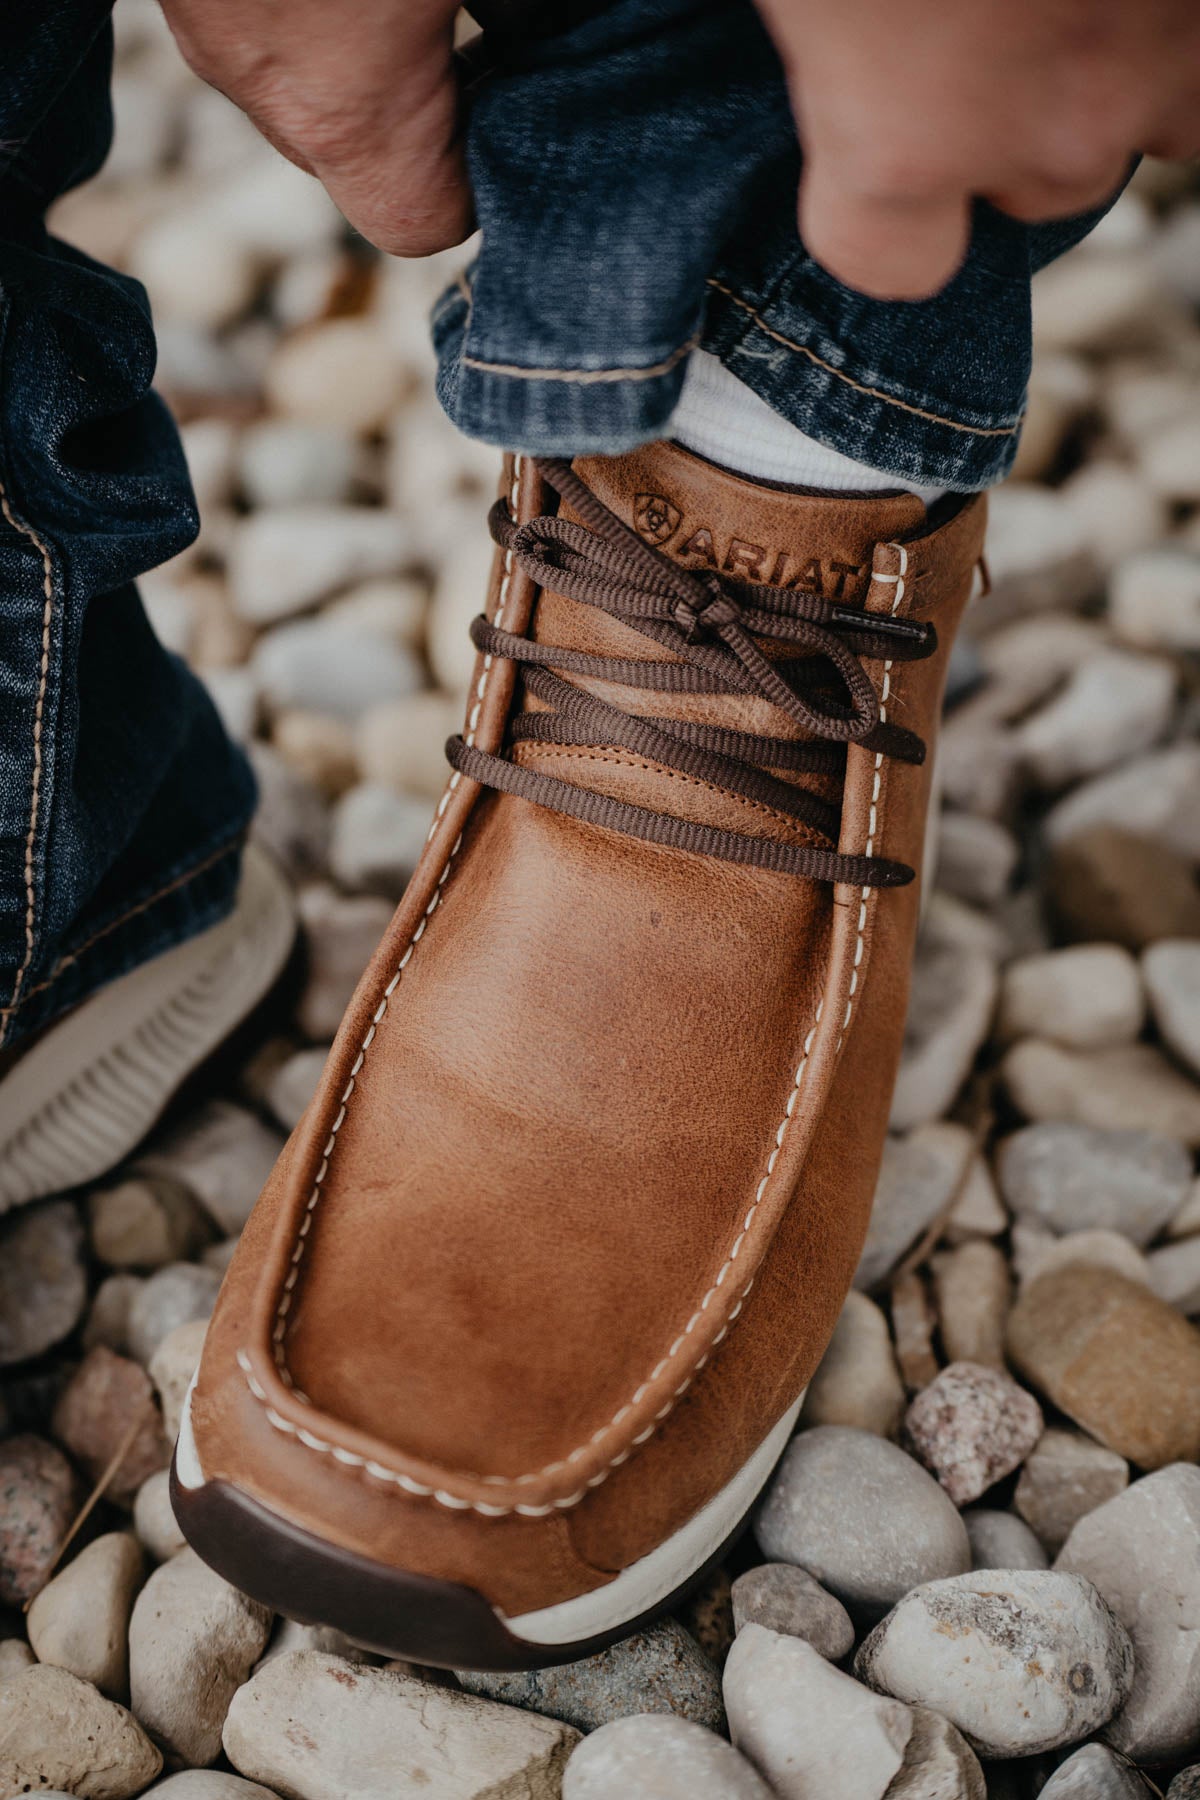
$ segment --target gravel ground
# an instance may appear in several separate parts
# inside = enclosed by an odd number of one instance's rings
[[[417,266],[382,263],[351,238],[317,186],[269,152],[228,105],[185,73],[149,0],[121,0],[116,149],[106,174],[60,207],[58,232],[142,277],[161,331],[160,384],[179,416],[205,522],[198,545],[143,584],[157,631],[197,667],[261,774],[261,833],[299,891],[306,955],[292,982],[143,1152],[100,1189],[31,1206],[0,1225],[0,1800],[35,1789],[112,1800],[152,1790],[178,1799],[481,1800],[502,1794],[565,1800],[1079,1800],[1200,1793],[1200,899],[1200,186],[1183,171],[1149,165],[1093,240],[1038,280],[1038,357],[1018,475],[994,497],[989,593],[977,600],[956,662],[941,761],[945,809],[889,1143],[860,1276],[752,1533],[682,1615],[584,1664],[527,1677],[443,1677],[363,1656],[335,1635],[277,1621],[210,1574],[183,1545],[167,1506],[165,1464],[223,1267],[277,1148],[305,1105],[343,1006],[419,852],[471,670],[466,622],[478,609],[491,553],[482,516],[496,477],[495,453],[459,440],[435,408],[423,315],[462,253]],[[60,1543],[103,1470],[108,1488],[56,1569]]]

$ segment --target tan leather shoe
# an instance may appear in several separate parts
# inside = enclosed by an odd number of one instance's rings
[[[619,458],[510,465],[492,528],[500,544],[467,726],[421,865],[343,1024],[322,1084],[246,1230],[214,1318],[175,1464],[176,1507],[194,1547],[229,1578],[287,1614],[335,1623],[361,1642],[426,1662],[513,1668],[565,1660],[610,1641],[661,1609],[720,1552],[772,1470],[851,1282],[870,1207],[903,1031],[932,747],[948,653],[981,549],[983,503],[950,505],[937,523],[913,496],[829,497],[753,484],[668,444]]]

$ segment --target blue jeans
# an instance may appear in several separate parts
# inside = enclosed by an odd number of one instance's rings
[[[465,432],[529,452],[617,451],[659,435],[679,394],[689,347],[703,343],[784,416],[853,457],[931,483],[976,489],[1002,475],[1015,449],[1029,363],[1029,272],[1082,236],[1091,219],[1030,230],[980,206],[969,261],[944,295],[919,305],[879,305],[846,291],[808,259],[793,226],[798,155],[779,64],[749,0],[621,0],[559,36],[510,46],[473,92],[467,139],[484,245],[467,277],[435,309],[441,401]],[[132,582],[191,542],[198,525],[186,469],[169,416],[151,391],[155,344],[143,290],[48,236],[42,220],[50,201],[98,169],[109,145],[110,0],[13,0],[6,17],[0,107],[0,1045],[14,1043],[133,965],[216,921],[231,905],[255,788],[243,755],[227,740],[202,685],[154,639]]]

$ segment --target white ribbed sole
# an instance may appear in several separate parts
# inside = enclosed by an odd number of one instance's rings
[[[251,844],[246,850],[235,908],[220,924],[157,957],[98,991],[36,1041],[0,1084],[0,1210],[98,1179],[136,1148],[184,1080],[248,1014],[273,984],[287,959],[295,936],[295,908],[284,877],[261,851]]]

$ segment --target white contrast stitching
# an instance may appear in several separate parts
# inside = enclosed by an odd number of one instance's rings
[[[864,937],[868,914],[868,904],[874,889],[865,885],[861,890],[856,939],[846,1006],[837,1047],[840,1052],[851,1018],[858,985],[859,971],[864,951]],[[877,752],[874,761],[867,838],[863,854],[873,856],[878,829],[882,780],[883,752]],[[905,595],[908,563],[907,551],[904,545],[896,543],[891,545],[899,554],[899,568],[895,574],[877,574],[873,577],[883,583],[894,583],[896,590],[890,613],[895,618]],[[880,700],[880,722],[887,722],[887,704],[890,697],[893,659],[884,661]]]
[[[34,762],[29,822],[25,845],[24,872],[26,895],[25,950],[5,1012],[9,1020],[15,1011],[33,958],[35,946],[36,892],[34,873],[34,856],[40,815],[43,765],[42,746],[44,707],[48,680],[54,599],[53,568],[50,552],[33,528],[18,519],[12,510],[4,485],[0,481],[0,509],[11,528],[32,542],[42,558],[44,599],[39,682],[34,714],[33,737]],[[0,1027],[0,1044],[6,1031]]]
[[[461,832],[452,846],[425,911],[375,1011],[341,1097],[339,1111],[328,1136],[301,1223],[277,1310],[273,1333],[274,1356],[282,1381],[295,1391],[284,1350],[287,1321],[313,1216],[347,1110],[368,1051],[387,1012],[390,999],[438,903],[463,838]],[[468,723],[466,743],[473,744],[494,658],[485,654]],[[513,555],[511,550],[506,551],[494,625],[501,628],[505,616],[513,571]],[[433,836],[462,777],[457,769],[451,776],[427,834],[427,843]],[[510,501],[515,517],[522,461],[518,456],[514,462]]]
[[[543,1517],[575,1506],[629,1458],[634,1447],[647,1441],[707,1364],[710,1355],[736,1321],[753,1286],[752,1276],[708,1350],[701,1356],[648,1425],[577,1491],[543,1504],[493,1505],[463,1498],[321,1438],[290,1421],[272,1407],[242,1350],[236,1355],[251,1394],[264,1406],[268,1420],[276,1429],[372,1479],[391,1484],[416,1497],[427,1498],[455,1510],[471,1510],[486,1517],[522,1516]],[[802,1055],[762,1178],[723,1265],[681,1333],[627,1402],[581,1446],[537,1471],[516,1477],[479,1476],[480,1483],[498,1486],[526,1486],[571,1467],[621,1426],[698,1328],[710,1304],[722,1288],[753,1225],[781,1153],[809,1063],[824,1007],[823,994],[803,1046]],[[273,1336],[276,1362],[284,1382],[296,1392],[283,1356],[287,1316],[313,1214],[356,1080],[390,999],[437,903],[461,840],[461,833],[450,853],[425,914],[383,996],[352,1069],[317,1172],[279,1304]],[[840,1051],[851,1012],[862,957],[868,888],[864,888],[851,980],[851,993],[837,1047]],[[877,754],[866,855],[871,855],[876,834],[882,753]],[[900,574],[876,578],[897,583],[891,612],[894,617],[904,596],[908,553],[899,544]],[[468,727],[472,742],[493,658],[486,657]],[[506,609],[513,559],[507,555],[495,624],[500,625]],[[880,715],[885,720],[892,660],[885,662]],[[456,771],[439,806],[433,832],[459,779]],[[519,462],[514,471],[513,502],[515,508]]]

